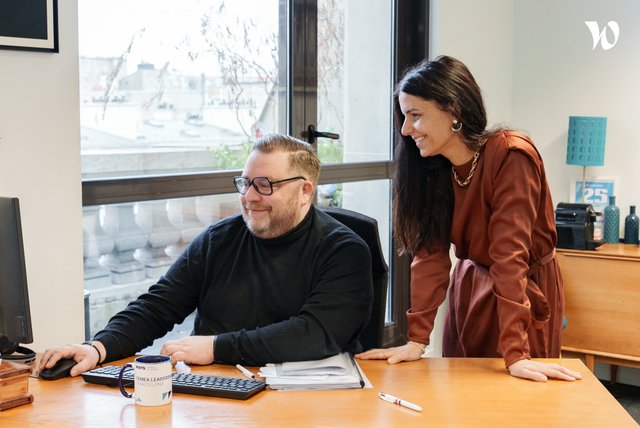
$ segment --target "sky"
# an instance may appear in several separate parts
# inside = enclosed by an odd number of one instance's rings
[[[134,71],[140,62],[152,63],[158,68],[163,66],[166,61],[172,62],[170,68],[185,72],[199,72],[204,68],[209,69],[216,68],[216,61],[213,57],[199,59],[200,63],[194,63],[187,54],[190,50],[201,51],[206,48],[201,32],[201,17],[208,12],[213,20],[224,17],[225,22],[242,22],[251,18],[262,31],[277,33],[278,23],[278,0],[83,0],[79,0],[79,51],[81,56],[94,57],[107,57],[118,56],[125,52],[133,37],[134,46],[128,58],[128,73]],[[241,31],[241,25],[234,25],[232,31]],[[220,3],[226,4],[223,12],[219,12]]]

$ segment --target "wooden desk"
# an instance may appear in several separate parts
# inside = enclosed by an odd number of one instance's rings
[[[563,351],[585,355],[586,366],[593,372],[596,361],[612,364],[640,368],[640,248],[636,245],[614,244],[606,244],[592,251],[557,249],[558,261],[564,281],[565,301],[567,324],[563,337]],[[615,381],[615,370],[612,370],[612,381]]]
[[[185,426],[314,427],[318,426],[373,427],[441,426],[460,427],[581,427],[585,426],[638,427],[635,422],[579,359],[563,359],[562,364],[584,373],[584,379],[573,383],[558,381],[539,383],[515,378],[506,374],[502,359],[454,359],[431,358],[392,366],[383,361],[362,361],[361,366],[373,384],[373,390],[283,391],[266,390],[245,401],[210,398],[176,394],[171,405],[159,407],[137,407],[129,400],[122,397],[117,389],[85,383],[81,378],[68,378],[56,381],[31,379],[30,390],[35,398],[32,404],[14,408],[0,413],[1,428],[52,427],[142,427]],[[420,413],[382,401],[377,395],[381,390],[422,406],[424,410]],[[234,367],[216,366],[194,367],[194,372],[238,376],[239,372]]]

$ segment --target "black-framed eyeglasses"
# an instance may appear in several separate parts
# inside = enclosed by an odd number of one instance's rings
[[[280,180],[274,181],[269,180],[267,177],[254,177],[251,181],[248,177],[236,176],[234,179],[234,184],[237,191],[242,195],[246,195],[250,186],[253,186],[254,188],[259,194],[267,196],[273,194],[273,185],[300,179],[305,180],[307,179],[302,176],[298,176]]]

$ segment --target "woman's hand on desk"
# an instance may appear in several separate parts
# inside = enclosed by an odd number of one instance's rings
[[[552,378],[569,381],[574,381],[581,378],[581,374],[557,364],[552,364],[529,360],[524,359],[516,362],[508,367],[509,373],[513,376],[521,378],[544,382],[549,378]]]
[[[400,346],[382,349],[372,349],[362,353],[354,355],[356,358],[365,360],[372,359],[386,359],[389,364],[394,364],[405,361],[412,361],[419,360],[423,353],[423,349],[415,343],[410,343]]]

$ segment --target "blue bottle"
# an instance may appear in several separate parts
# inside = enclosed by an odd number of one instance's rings
[[[616,196],[609,196],[609,204],[604,209],[604,238],[607,243],[619,243],[620,236],[620,212],[619,208],[615,204],[616,200]]]
[[[625,244],[638,244],[639,232],[639,217],[635,214],[636,206],[632,205],[630,207],[630,214],[626,216],[625,223],[624,240]]]

